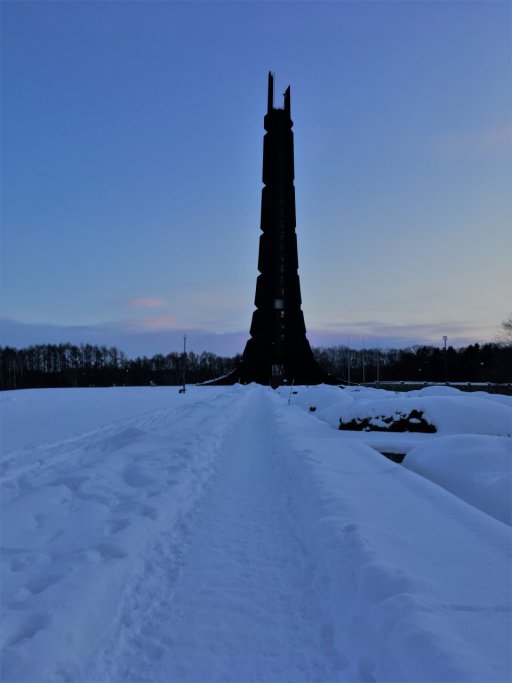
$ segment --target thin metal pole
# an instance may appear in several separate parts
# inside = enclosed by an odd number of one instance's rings
[[[364,343],[364,339],[363,337],[362,344],[362,382],[364,385],[365,381],[365,354]]]
[[[377,337],[377,384],[381,383],[380,382],[380,353],[379,340]]]
[[[444,344],[444,379],[446,385],[447,383],[447,336],[445,335],[443,336]]]
[[[347,341],[347,366],[348,382],[349,386],[351,384],[350,365],[351,358],[350,357],[350,339],[348,336]]]
[[[186,393],[186,339],[186,335],[184,335],[183,359],[183,382],[182,393]]]

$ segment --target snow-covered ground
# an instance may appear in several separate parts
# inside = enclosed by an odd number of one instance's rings
[[[1,506],[2,681],[131,681],[194,682],[299,681],[466,683],[506,682],[511,679],[511,546],[510,511],[512,400],[508,397],[436,387],[399,395],[384,390],[319,387],[273,390],[253,385],[246,387],[192,387],[183,396],[173,387],[18,391],[0,393],[2,415]],[[438,430],[435,434],[338,431],[339,418],[378,418],[411,408],[421,409]],[[384,458],[378,451],[406,453],[403,466]]]

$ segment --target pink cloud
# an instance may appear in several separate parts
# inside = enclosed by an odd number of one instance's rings
[[[512,123],[511,123],[502,127],[489,130],[484,133],[481,137],[482,144],[486,146],[493,146],[508,145],[512,144]]]
[[[141,298],[137,298],[131,299],[125,302],[125,307],[132,308],[139,308],[148,309],[161,308],[166,306],[166,301],[162,299],[153,297],[143,297]]]
[[[133,331],[140,332],[146,332],[169,331],[176,329],[178,323],[176,317],[170,314],[162,314],[164,315],[152,316],[148,316],[140,319],[124,321],[126,326]]]
[[[187,334],[187,349],[199,353],[206,350],[221,355],[231,356],[244,350],[249,334],[247,330],[230,333],[214,333],[210,331],[172,326],[172,316],[158,316],[148,320],[143,328],[140,321],[126,321],[103,324],[64,326],[40,323],[25,323],[13,319],[1,318],[1,345],[22,348],[32,344],[59,343],[88,343],[100,345],[116,346],[131,358],[141,355],[151,355],[173,351],[181,351],[183,347],[183,335]],[[313,346],[344,346],[349,341],[352,348],[361,348],[363,337],[367,348],[401,348],[419,344],[435,344],[440,347],[443,343],[440,334],[447,333],[448,344],[457,347],[475,343],[491,342],[496,334],[496,329],[487,329],[476,325],[458,326],[444,322],[422,326],[395,326],[369,321],[361,321],[353,324],[348,323],[330,331],[308,328],[307,336]],[[429,327],[436,328],[434,334]]]
[[[448,156],[459,156],[469,154],[490,154],[502,151],[512,144],[512,123],[501,126],[485,130],[466,132],[452,132],[440,137],[434,144],[434,148],[437,153]]]

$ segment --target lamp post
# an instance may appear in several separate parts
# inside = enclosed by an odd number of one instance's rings
[[[186,353],[186,335],[184,335],[183,359],[183,385],[182,389],[180,393],[185,393],[186,391],[186,362],[187,358]]]
[[[380,384],[380,354],[379,341],[377,337],[377,339],[377,384]]]
[[[364,342],[364,338],[362,341],[362,382],[364,385],[365,381],[365,355]]]
[[[448,339],[446,335],[443,336],[444,344],[444,381],[446,385],[447,383],[447,339]]]

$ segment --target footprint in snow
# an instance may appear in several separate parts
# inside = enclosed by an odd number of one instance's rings
[[[139,466],[133,465],[135,466],[129,466],[125,468],[122,474],[125,483],[134,488],[138,488],[148,486],[157,483],[155,479],[145,474]]]
[[[35,578],[27,583],[27,588],[31,595],[37,595],[43,592],[49,588],[53,585],[61,581],[64,577],[66,573],[54,572],[55,573],[44,574]]]
[[[26,567],[27,563],[28,560],[24,557],[15,557],[11,562],[10,567],[10,571],[16,573],[22,570]]]
[[[131,525],[130,519],[124,518],[123,519],[113,520],[109,521],[106,525],[105,530],[105,535],[114,535],[120,532]]]
[[[7,642],[7,646],[11,647],[20,645],[33,638],[36,634],[47,626],[50,622],[50,616],[46,613],[34,613],[27,618],[25,622]]]
[[[93,446],[93,450],[106,451],[112,452],[110,451],[120,450],[137,442],[147,436],[147,432],[134,427],[126,428],[120,432],[95,443]]]
[[[149,518],[153,520],[157,519],[159,515],[158,510],[151,506],[142,504],[134,508],[134,512],[135,512],[141,516]]]
[[[50,486],[63,486],[70,490],[70,491],[75,492],[81,489],[83,483],[90,478],[87,476],[69,476],[67,477],[61,477],[51,482],[50,481]]]
[[[94,546],[94,550],[98,552],[102,560],[122,559],[126,558],[127,554],[125,550],[120,546],[112,543],[104,542]]]

